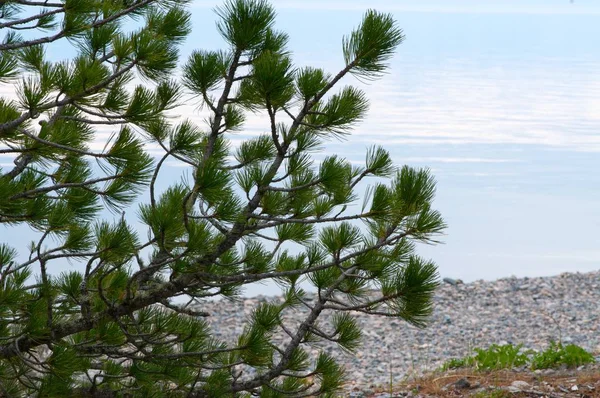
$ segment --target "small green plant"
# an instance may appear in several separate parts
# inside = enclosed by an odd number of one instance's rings
[[[494,390],[485,391],[481,391],[471,395],[471,398],[507,398],[511,397],[511,394],[507,391],[500,389],[492,389]]]
[[[540,369],[557,368],[563,366],[570,368],[574,368],[586,364],[595,362],[594,356],[581,347],[573,344],[564,346],[560,343],[552,342],[549,348],[542,352],[537,353],[531,350],[523,350],[521,344],[516,346],[511,344],[503,345],[492,345],[486,349],[476,348],[473,350],[475,355],[458,358],[453,358],[447,361],[442,365],[441,370],[446,371],[451,369],[468,368],[473,368],[477,370],[484,371],[496,370],[528,365],[533,369]]]
[[[549,347],[549,348],[542,352],[534,354],[531,359],[531,365],[532,369],[541,369],[556,368],[561,366],[565,366],[568,368],[574,368],[586,364],[595,362],[594,356],[581,347],[571,344],[564,346],[560,343],[552,342]]]
[[[520,344],[516,346],[509,344],[500,346],[494,344],[486,349],[475,348],[476,354],[474,358],[475,362],[475,367],[479,370],[495,370],[516,367],[525,365],[528,361],[528,352],[522,352],[522,345]]]
[[[498,345],[494,344],[485,349],[479,348],[474,349],[475,355],[457,359],[457,358],[447,361],[442,367],[443,370],[470,367],[483,371],[510,368],[527,364],[529,351],[523,352],[522,345],[515,346],[511,344],[503,345]]]
[[[446,371],[452,369],[466,368],[472,366],[472,362],[474,357],[466,356],[468,357],[460,358],[453,358],[447,361],[442,365],[441,369],[442,371]]]

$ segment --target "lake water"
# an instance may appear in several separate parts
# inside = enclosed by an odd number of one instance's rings
[[[554,13],[547,1],[548,8],[525,12],[415,12],[393,11],[407,35],[391,65],[391,73],[382,80],[365,88],[373,101],[370,114],[343,146],[335,143],[335,151],[355,161],[363,161],[365,148],[372,143],[384,144],[398,164],[430,167],[438,180],[437,206],[449,224],[443,245],[422,247],[420,253],[435,260],[442,275],[470,280],[517,276],[534,276],[595,270],[600,267],[600,80],[599,14],[595,13]],[[319,37],[319,27],[327,25],[341,36],[362,11],[321,10],[317,15],[311,10],[281,10],[282,26],[295,26],[293,19],[311,18],[314,29],[291,30],[297,58],[332,68],[340,64],[339,41]],[[262,287],[248,291],[261,294],[266,289]],[[521,2],[526,5],[539,6],[540,2]],[[594,7],[590,2],[571,5]]]
[[[278,26],[291,34],[290,47],[298,64],[321,66],[333,72],[342,67],[341,38],[359,21],[363,10],[372,4],[393,12],[407,36],[391,64],[390,73],[381,80],[363,87],[371,99],[371,109],[368,117],[343,144],[336,142],[327,147],[355,162],[363,162],[366,148],[374,143],[385,145],[397,163],[431,168],[438,181],[437,206],[449,224],[443,245],[421,247],[418,252],[437,261],[442,275],[468,280],[500,278],[512,275],[531,276],[594,270],[600,267],[600,58],[600,5],[590,1],[536,1],[479,3],[465,0],[453,2],[427,1],[414,6],[407,2],[300,2],[284,1],[280,2]],[[219,2],[199,2],[194,5],[194,33],[182,51],[187,55],[194,47],[215,48],[221,44],[215,39],[214,17],[207,7]],[[235,138],[241,140],[263,130],[264,120],[251,119],[247,129]],[[13,233],[3,228],[2,241],[22,241],[27,232]],[[249,288],[248,294],[273,294],[274,287]],[[197,112],[190,108],[184,116],[201,121]],[[348,84],[362,84],[354,79],[345,79]]]

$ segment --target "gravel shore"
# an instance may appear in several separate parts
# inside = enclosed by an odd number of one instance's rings
[[[478,281],[464,284],[459,281],[447,279],[438,290],[435,297],[435,309],[429,325],[426,329],[417,329],[397,319],[354,314],[363,328],[363,344],[355,354],[349,354],[332,344],[324,344],[313,348],[314,354],[323,349],[333,354],[346,367],[349,380],[348,389],[360,386],[382,386],[390,384],[390,374],[394,383],[398,383],[413,375],[437,368],[449,358],[466,356],[473,347],[486,347],[492,344],[523,344],[526,349],[544,350],[552,340],[577,344],[598,356],[600,349],[600,272],[588,273],[571,273],[550,277],[528,278],[506,278],[493,281]],[[218,337],[230,341],[242,332],[245,318],[259,301],[274,299],[259,296],[234,303],[218,301],[209,303],[201,309],[210,313],[209,321]],[[302,320],[302,314],[288,313],[284,316],[292,323]],[[283,335],[277,338],[282,345],[287,341]],[[321,323],[327,325],[327,317]]]

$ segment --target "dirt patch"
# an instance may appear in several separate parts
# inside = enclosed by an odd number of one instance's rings
[[[569,398],[600,397],[600,370],[595,366],[591,368],[576,370],[544,371],[540,372],[505,370],[482,373],[474,370],[459,370],[433,374],[419,378],[394,386],[391,397],[458,397],[499,398],[526,397]],[[380,389],[368,396],[382,398],[391,394],[389,390]]]

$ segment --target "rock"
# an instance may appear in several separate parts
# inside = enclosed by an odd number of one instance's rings
[[[460,389],[467,389],[471,387],[471,385],[469,381],[464,378],[462,378],[453,383],[453,384],[455,388]]]
[[[443,278],[443,281],[446,283],[454,286],[459,284],[459,281],[455,279],[446,277],[447,278]]]
[[[562,343],[569,344],[573,342],[573,338],[570,336],[566,336],[562,339]]]
[[[353,391],[347,396],[350,398],[364,398],[365,396],[365,394],[361,392]]]
[[[579,389],[577,385],[573,385],[571,388],[571,391],[578,391]]]
[[[558,389],[564,393],[568,393],[571,392],[567,389],[561,386],[558,386]]]
[[[530,388],[530,384],[524,381],[518,380],[516,380],[511,383],[511,386],[520,390],[528,389]]]

